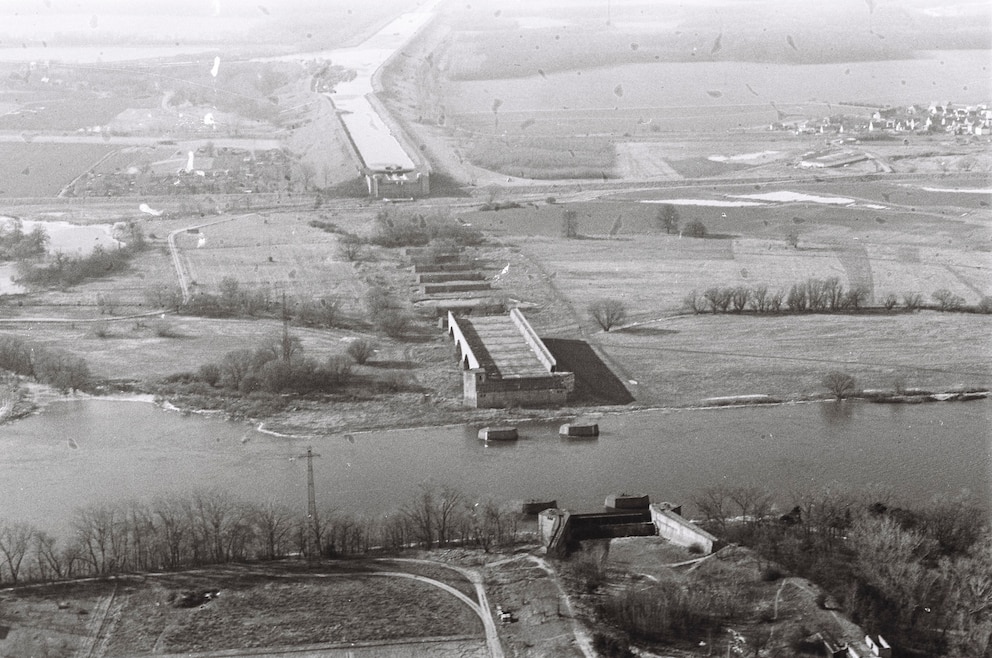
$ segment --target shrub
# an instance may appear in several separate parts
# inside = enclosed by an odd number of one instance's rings
[[[215,364],[210,363],[201,365],[197,372],[196,378],[206,383],[212,387],[217,386],[221,379],[222,374],[219,366]]]
[[[907,311],[912,311],[918,309],[922,306],[922,295],[918,293],[906,293],[903,297],[903,304]]]
[[[389,309],[379,314],[376,320],[376,324],[384,333],[393,338],[401,338],[406,332],[410,325],[410,317],[407,315],[395,309]]]
[[[841,400],[855,393],[857,384],[856,379],[849,374],[837,371],[832,371],[825,376],[822,383],[836,399]]]
[[[295,319],[301,325],[314,327],[335,327],[340,324],[342,303],[337,298],[326,296],[315,300],[307,300],[299,302],[295,309]]]
[[[113,336],[108,324],[104,322],[96,322],[91,329],[91,335],[97,338],[105,339]]]
[[[992,313],[992,296],[983,296],[979,301],[977,308],[978,311],[984,314]]]
[[[165,320],[160,320],[154,324],[153,329],[156,336],[164,338],[178,338],[182,337],[182,333],[177,330],[172,324]]]
[[[697,555],[701,555],[705,553],[705,550],[703,546],[697,542],[693,542],[687,549],[690,554]]]
[[[637,655],[630,650],[629,640],[624,638],[597,632],[593,636],[593,647],[597,654],[606,658],[632,658]]]
[[[339,255],[347,261],[352,262],[360,260],[363,248],[360,240],[357,236],[346,234],[339,239],[338,250]]]
[[[698,220],[695,220],[687,223],[683,230],[683,235],[690,237],[702,238],[707,236],[707,230],[704,224]]]
[[[373,355],[376,349],[374,342],[364,339],[359,339],[351,342],[348,346],[347,352],[357,364],[361,365],[366,363]]]
[[[365,295],[365,303],[370,317],[375,320],[382,314],[391,309],[393,305],[392,300],[388,292],[384,287],[376,285],[370,288]]]
[[[946,289],[939,289],[930,295],[937,303],[939,311],[956,311],[961,309],[965,302],[964,298],[957,295]]]
[[[621,325],[626,320],[626,308],[622,301],[614,299],[602,299],[594,302],[588,307],[589,314],[603,330],[608,332],[614,327]]]
[[[898,303],[898,299],[896,295],[891,292],[884,297],[882,301],[883,307],[887,310],[892,310],[896,305]]]
[[[761,580],[767,582],[773,582],[782,578],[783,576],[781,569],[775,566],[769,566],[762,570],[761,575]]]
[[[705,309],[704,298],[699,295],[698,291],[692,290],[687,296],[683,298],[683,307],[697,314],[701,313]]]

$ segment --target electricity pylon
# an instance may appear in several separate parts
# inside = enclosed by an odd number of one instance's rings
[[[308,446],[306,454],[307,462],[307,486],[308,502],[306,547],[307,559],[312,560],[319,557],[319,523],[316,506],[313,466],[313,457],[318,457],[321,455],[313,453],[312,446]]]

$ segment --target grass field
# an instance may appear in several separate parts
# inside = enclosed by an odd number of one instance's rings
[[[357,564],[331,565],[312,574],[290,564],[277,564],[267,569],[235,569],[193,574],[175,574],[132,581],[76,583],[6,594],[0,621],[12,628],[3,647],[14,655],[69,656],[93,642],[106,657],[273,647],[297,647],[301,645],[483,635],[481,621],[466,605],[448,593],[430,585],[404,578],[371,576]],[[219,590],[219,596],[201,605],[188,608],[174,607],[171,602],[180,592]],[[46,633],[34,632],[40,626]]]
[[[641,404],[676,405],[695,404],[710,396],[761,394],[787,399],[827,393],[821,382],[825,373],[837,370],[853,374],[861,387],[894,389],[898,383],[937,390],[992,385],[992,368],[987,357],[992,351],[992,318],[984,316],[924,312],[886,316],[828,316],[780,317],[684,316],[597,336],[601,348],[620,366],[623,376],[638,383],[630,388]]]
[[[527,316],[543,337],[575,338],[584,334],[598,346],[641,404],[692,405],[709,396],[761,393],[790,399],[824,392],[820,382],[825,371],[850,371],[867,387],[893,387],[896,380],[931,387],[989,386],[992,376],[988,356],[992,351],[992,321],[988,315],[939,313],[795,316],[684,315],[682,302],[687,293],[718,287],[767,285],[773,292],[809,278],[839,278],[844,287],[867,285],[877,305],[886,294],[919,293],[927,303],[934,291],[945,287],[971,304],[992,293],[992,263],[984,207],[961,214],[944,205],[946,193],[926,193],[894,183],[875,191],[872,184],[826,184],[830,193],[870,199],[903,190],[928,203],[911,210],[895,204],[882,209],[791,203],[754,207],[678,206],[682,223],[700,219],[717,238],[697,239],[662,233],[655,219],[656,205],[607,200],[463,214],[463,220],[496,234],[506,248],[492,258],[511,265],[500,281],[502,292],[531,306]],[[592,300],[619,299],[626,305],[629,328],[603,333],[585,310]],[[712,198],[769,191],[766,186],[740,185],[625,196]],[[579,240],[562,238],[562,214],[567,208],[577,212]],[[799,231],[799,247],[789,246],[783,238],[790,229]],[[822,194],[827,191],[813,185],[787,188]]]
[[[53,197],[68,183],[98,162],[102,157],[114,151],[116,147],[98,144],[60,144],[17,142],[4,142],[2,148],[5,157],[0,162],[0,200],[4,197]]]
[[[309,226],[310,216],[295,214],[277,214],[269,215],[251,214],[203,228],[195,233],[184,233],[177,236],[177,244],[189,266],[189,270],[198,290],[217,293],[222,279],[232,277],[248,288],[267,288],[276,297],[284,291],[288,294],[314,298],[333,296],[340,298],[349,311],[357,311],[356,305],[364,289],[356,276],[353,264],[343,260],[338,254],[336,236]]]

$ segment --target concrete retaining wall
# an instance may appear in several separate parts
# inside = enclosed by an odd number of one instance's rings
[[[658,535],[677,545],[688,547],[698,545],[707,554],[712,553],[718,541],[714,536],[660,504],[652,504],[650,508],[652,522],[657,529]]]
[[[562,406],[567,400],[570,384],[574,385],[574,380],[569,379],[572,373],[557,374],[539,378],[516,378],[487,380],[483,368],[476,368],[463,372],[463,402],[465,406],[480,408],[504,408],[513,406],[526,407]]]
[[[414,272],[417,274],[447,272],[460,272],[473,271],[476,267],[474,263],[453,262],[449,263],[414,264]]]
[[[510,317],[521,333],[524,339],[538,358],[549,372],[555,372],[557,368],[557,364],[555,359],[518,308],[515,308],[510,311]]]
[[[421,286],[423,294],[427,295],[436,294],[466,292],[477,292],[491,290],[489,282],[480,282],[476,283],[470,282],[448,282],[450,283],[428,284],[424,284]]]
[[[455,342],[459,350],[460,358],[463,367],[470,369],[480,369],[480,364],[478,360],[452,313],[449,310],[448,317],[448,331]]]
[[[417,283],[422,284],[444,283],[451,282],[467,282],[480,281],[484,278],[481,273],[473,271],[463,271],[461,272],[451,272],[421,273],[417,274]]]

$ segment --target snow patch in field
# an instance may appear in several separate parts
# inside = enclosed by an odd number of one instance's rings
[[[933,192],[955,193],[976,194],[992,194],[992,188],[944,188],[922,187],[921,190]]]
[[[758,194],[742,195],[734,195],[734,198],[756,199],[775,202],[805,202],[835,205],[849,205],[855,203],[854,199],[842,197],[826,197],[788,191],[778,191]]]
[[[882,205],[876,204],[862,204],[860,207],[871,209],[875,209],[882,210],[888,209],[887,207]]]
[[[763,151],[760,152],[740,154],[731,156],[717,155],[711,155],[706,159],[717,162],[736,162],[743,161],[743,162],[759,160],[763,159],[769,156],[780,154],[780,151]]]
[[[658,200],[642,200],[641,203],[658,204],[664,204],[694,206],[725,207],[747,207],[764,206],[769,205],[765,203],[746,201],[733,201],[702,199],[662,199]]]

